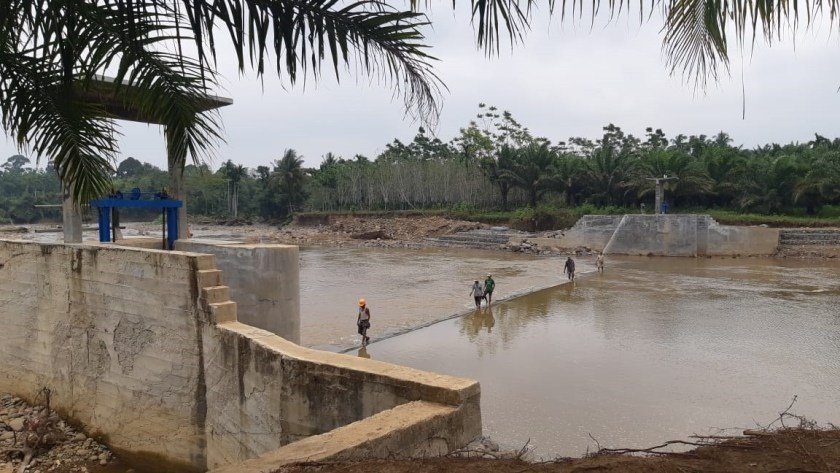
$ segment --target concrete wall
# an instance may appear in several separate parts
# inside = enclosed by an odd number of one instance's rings
[[[698,215],[634,215],[623,216],[613,235],[605,247],[604,252],[610,254],[667,256],[698,256]]]
[[[0,376],[0,391],[31,398],[42,386],[52,389],[54,407],[86,426],[90,433],[104,434],[118,451],[149,452],[167,460],[172,468],[205,466],[204,421],[206,415],[204,369],[202,358],[201,328],[196,271],[213,267],[213,256],[89,246],[0,241]]]
[[[269,332],[240,323],[213,255],[128,248],[109,245],[55,245],[0,240],[0,367],[0,390],[28,398],[44,385],[54,390],[54,407],[85,425],[89,432],[102,434],[119,453],[155,460],[147,471],[203,471],[272,452],[295,441],[356,423],[383,436],[355,446],[345,443],[335,449],[342,455],[363,452],[379,454],[400,444],[406,452],[443,449],[441,443],[428,444],[429,432],[442,439],[447,449],[461,447],[481,433],[478,383],[350,356],[308,350]],[[434,415],[405,416],[404,408],[384,418],[403,418],[402,424],[360,422],[417,400],[433,406]]]
[[[298,246],[272,244],[250,244],[234,241],[188,239],[175,241],[175,250],[216,255],[216,264],[223,272],[223,284],[229,287],[232,298],[237,302],[239,318],[242,322],[271,332],[295,343],[300,343],[299,255]],[[160,239],[131,237],[117,241],[117,245],[138,248],[156,249],[161,247]]]
[[[714,256],[729,256],[733,255],[750,256],[757,256],[772,255],[776,253],[780,240],[780,229],[755,226],[746,227],[721,225],[710,219],[708,226],[708,248],[706,254]]]
[[[477,402],[455,407],[420,401],[414,401],[377,414],[369,418],[344,426],[321,435],[313,436],[269,452],[254,459],[214,469],[210,473],[276,473],[280,466],[305,462],[323,462],[370,458],[416,458],[442,455],[456,448],[452,440],[452,432],[461,431],[467,434],[462,426],[471,424],[480,414]]]
[[[473,381],[450,377],[356,357],[318,351],[298,346],[266,332],[234,321],[222,323],[207,332],[205,360],[213,369],[208,371],[207,384],[214,387],[207,395],[208,410],[215,413],[208,421],[207,449],[209,454],[209,466],[222,466],[260,455],[309,436],[322,434],[412,401],[423,401],[454,408],[446,417],[451,419],[442,436],[453,446],[463,446],[481,433],[478,384]],[[387,424],[377,426],[380,432],[385,433],[391,429]],[[420,442],[424,437],[412,439],[412,443]],[[465,408],[470,416],[461,415]]]
[[[549,246],[560,248],[571,249],[582,247],[586,247],[598,251],[602,251],[605,247],[614,233],[616,228],[624,215],[587,215],[580,218],[573,227],[565,232],[563,236],[559,238]]]
[[[542,246],[563,249],[572,249],[583,247],[612,254],[674,256],[767,256],[775,254],[779,243],[779,230],[756,226],[730,226],[720,225],[708,215],[674,214],[661,215],[630,214],[621,216],[584,216],[559,239],[528,239]]]
[[[299,254],[297,246],[273,244],[244,244],[236,242],[220,242],[209,240],[190,239],[176,241],[175,250],[212,254],[216,256],[216,264],[223,272],[223,283],[230,288],[231,297],[237,304],[239,320],[246,324],[266,330],[295,343],[300,343]]]

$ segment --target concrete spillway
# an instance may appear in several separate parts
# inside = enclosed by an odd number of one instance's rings
[[[686,214],[661,215],[629,214],[621,216],[585,216],[557,242],[556,246],[572,248],[583,246],[609,254],[671,256],[702,256],[769,255],[774,254],[779,244],[779,230],[757,226],[747,227],[721,225],[708,215]]]

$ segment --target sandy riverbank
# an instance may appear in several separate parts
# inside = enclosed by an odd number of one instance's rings
[[[310,221],[280,226],[263,223],[252,223],[242,219],[226,224],[212,223],[199,220],[190,223],[190,232],[194,238],[241,240],[252,243],[277,243],[297,245],[302,247],[371,248],[421,248],[437,246],[428,239],[491,227],[485,224],[436,216],[398,217],[372,217],[332,216],[322,221]],[[29,225],[0,225],[0,238],[31,240],[45,242],[60,241],[62,237],[60,224],[33,224]],[[160,223],[151,222],[124,222],[121,232],[124,237],[159,237],[161,233]],[[484,249],[490,249],[544,255],[558,254],[558,252],[526,242],[522,242],[510,247],[490,245]],[[83,238],[93,240],[97,238],[95,223],[87,223]],[[542,232],[541,237],[556,235],[561,232]],[[578,254],[588,253],[585,248],[573,249]]]

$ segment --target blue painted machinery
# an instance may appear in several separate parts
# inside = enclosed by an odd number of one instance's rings
[[[163,231],[162,244],[164,249],[172,250],[178,237],[178,209],[183,206],[183,201],[169,198],[165,191],[157,193],[144,193],[138,188],[133,188],[127,196],[118,190],[106,198],[91,201],[90,206],[98,208],[99,236],[100,242],[112,242],[116,240],[116,230],[119,224],[119,208],[144,208],[161,210],[163,219]]]

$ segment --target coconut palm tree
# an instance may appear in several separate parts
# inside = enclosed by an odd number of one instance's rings
[[[219,170],[219,173],[223,175],[228,182],[228,205],[231,217],[236,218],[238,214],[239,183],[248,173],[247,169],[242,165],[235,165],[231,160],[227,160]]]
[[[636,156],[639,141],[631,135],[627,135],[617,126],[610,124],[604,128],[604,135],[596,144],[588,143],[582,148],[585,158],[584,178],[595,203],[601,205],[611,205],[624,203],[624,199],[631,185],[631,179],[635,168],[638,163]]]
[[[508,168],[500,171],[499,175],[508,180],[512,186],[520,188],[528,194],[528,202],[532,208],[536,207],[539,200],[545,193],[559,185],[555,168],[557,156],[550,147],[549,143],[536,139],[533,143],[517,150],[512,159]]]
[[[271,179],[283,197],[288,207],[288,215],[291,215],[294,211],[295,206],[302,204],[306,199],[306,195],[304,191],[303,183],[306,176],[303,166],[303,160],[294,149],[286,149],[281,159],[275,161]]]
[[[505,143],[499,149],[495,156],[486,156],[480,159],[479,165],[483,173],[488,179],[499,191],[501,202],[502,211],[508,211],[508,198],[510,190],[513,186],[511,177],[509,173],[518,151]]]
[[[637,189],[639,198],[654,193],[654,183],[647,178],[667,175],[679,179],[663,182],[663,188],[676,199],[692,196],[696,197],[711,192],[714,184],[704,167],[702,162],[693,158],[687,153],[681,150],[672,148],[655,148],[642,151],[634,173],[633,184]]]

